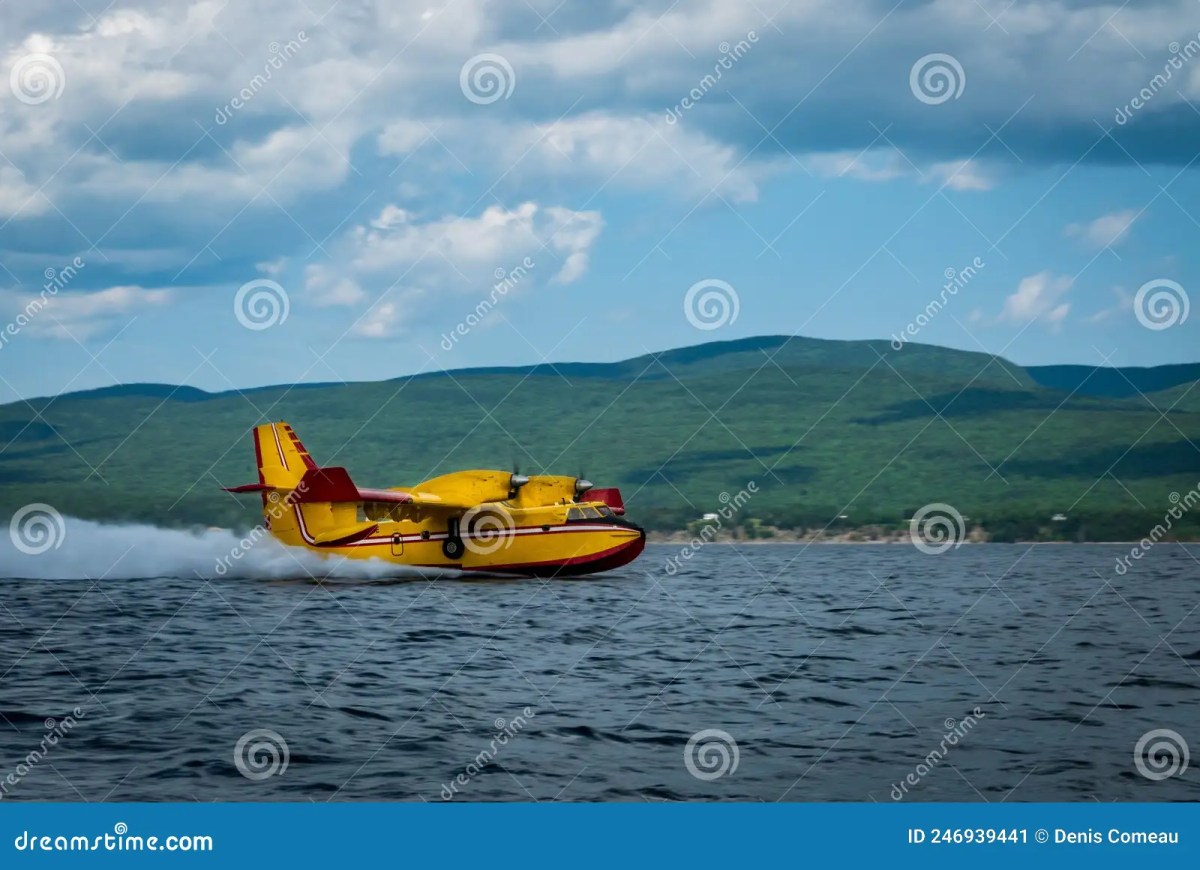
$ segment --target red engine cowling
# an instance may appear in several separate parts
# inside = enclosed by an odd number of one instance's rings
[[[580,498],[589,502],[599,502],[608,506],[616,515],[624,515],[625,507],[619,488],[593,488]]]

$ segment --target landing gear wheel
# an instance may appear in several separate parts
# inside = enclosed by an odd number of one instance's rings
[[[452,561],[459,561],[465,552],[465,547],[461,537],[459,520],[455,517],[449,521],[448,528],[448,537],[444,542],[442,548],[443,555],[448,559]]]

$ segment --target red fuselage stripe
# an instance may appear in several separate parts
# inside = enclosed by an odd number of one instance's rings
[[[505,534],[514,537],[518,535],[605,532],[611,532],[626,528],[619,526],[591,525],[585,526],[565,526],[559,525],[546,530],[539,526],[519,527]],[[447,538],[449,533],[432,533],[427,537],[417,534],[400,535],[399,543],[417,543],[427,541],[439,541]],[[373,537],[343,545],[350,547],[373,546],[387,546],[393,543],[393,535]],[[318,546],[315,539],[307,529],[301,506],[296,504],[294,508],[302,538],[310,545]],[[479,538],[491,540],[491,534],[477,535],[464,534],[463,539]]]

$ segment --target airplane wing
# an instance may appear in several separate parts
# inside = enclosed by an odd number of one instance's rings
[[[361,488],[354,484],[344,467],[309,468],[297,483],[289,485],[281,481],[250,484],[224,488],[227,492],[239,493],[260,492],[276,489],[293,491],[292,501],[299,504],[320,502],[331,503],[368,502],[417,505],[431,509],[464,510],[477,506],[475,502],[444,497],[436,494],[424,492],[411,493],[399,490],[366,488]]]
[[[407,504],[414,502],[413,496],[403,491],[360,488],[355,485],[344,467],[327,467],[308,469],[295,488],[299,494],[295,500],[300,503],[311,502],[377,502]]]
[[[464,500],[447,499],[441,496],[430,493],[411,493],[410,498],[412,504],[432,509],[459,510],[467,510],[478,506],[478,502],[469,503]]]

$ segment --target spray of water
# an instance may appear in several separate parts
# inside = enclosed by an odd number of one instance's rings
[[[34,547],[14,529],[12,534],[0,534],[0,578],[55,579],[135,579],[161,577],[245,579],[311,578],[320,579],[365,579],[432,576],[438,572],[395,565],[378,559],[364,560],[330,556],[283,545],[260,529],[242,536],[226,529],[188,531],[137,524],[105,524],[64,516],[52,539],[41,538]],[[456,577],[458,572],[439,572]]]

